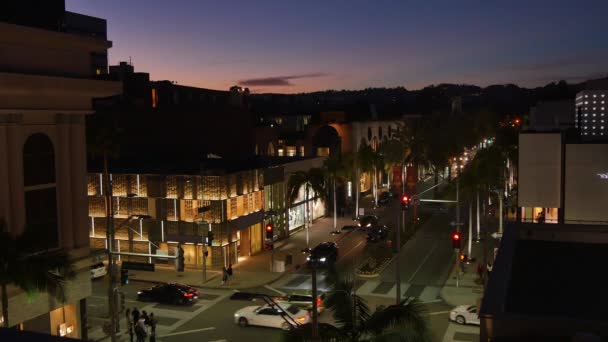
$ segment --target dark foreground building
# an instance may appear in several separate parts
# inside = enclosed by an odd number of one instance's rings
[[[480,311],[480,341],[602,341],[608,337],[608,297],[606,293],[604,260],[608,260],[608,225],[572,225],[522,223],[509,225],[504,233],[494,267],[487,286]]]

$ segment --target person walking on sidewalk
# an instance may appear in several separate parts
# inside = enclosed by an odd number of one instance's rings
[[[228,277],[227,270],[225,266],[223,266],[222,271],[222,285],[226,284]]]
[[[477,273],[479,278],[480,284],[483,284],[484,282],[484,267],[482,263],[480,262],[479,261],[477,268]]]
[[[130,342],[133,342],[133,324],[132,320],[131,311],[129,308],[127,308],[125,314],[126,316],[127,328],[130,338]]]
[[[226,270],[228,283],[230,283],[230,282],[232,278],[233,272],[232,265],[230,262],[228,269]]]
[[[486,267],[487,278],[489,281],[489,277],[492,271],[493,267],[493,265],[491,261],[489,261]]]
[[[135,307],[134,306],[132,313],[132,319],[133,317],[132,323],[133,325],[137,323],[138,322],[140,317],[140,313],[138,309]]]
[[[149,341],[152,342],[156,342],[156,329],[157,321],[152,312],[151,312],[149,316],[149,322],[148,324],[150,328],[150,337]]]

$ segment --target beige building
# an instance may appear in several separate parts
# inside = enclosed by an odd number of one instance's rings
[[[92,98],[109,96],[121,93],[120,83],[96,80],[95,76],[106,72],[107,50],[112,45],[105,37],[105,20],[62,11],[61,2],[52,2],[60,10],[52,12],[63,25],[33,27],[30,20],[19,24],[0,22],[0,119],[0,218],[5,221],[11,235],[18,235],[26,229],[33,229],[47,242],[49,248],[65,248],[74,260],[79,275],[67,284],[67,299],[65,303],[58,302],[43,292],[29,298],[24,292],[14,287],[8,288],[10,324],[20,329],[78,338],[87,337],[83,332],[86,298],[91,294],[89,241],[87,218],[85,116],[91,112]],[[78,17],[77,29],[70,31],[70,21]],[[86,33],[88,23],[94,30]]]

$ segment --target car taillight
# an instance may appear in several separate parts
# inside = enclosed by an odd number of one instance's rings
[[[306,321],[306,317],[298,317],[296,320],[299,322],[304,322]]]
[[[189,298],[195,296],[191,293],[184,293],[184,297],[185,297]]]
[[[321,306],[322,305],[322,301],[321,298],[317,298],[317,306]]]

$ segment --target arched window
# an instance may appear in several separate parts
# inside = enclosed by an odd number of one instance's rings
[[[381,140],[383,136],[383,133],[382,126],[379,126],[378,129],[378,136]]]
[[[372,131],[371,127],[368,127],[368,134],[367,132],[368,137],[368,141],[371,141],[372,137]]]
[[[26,229],[33,231],[41,238],[38,240],[44,244],[39,247],[54,248],[59,246],[59,240],[57,220],[57,206],[55,176],[55,158],[53,145],[50,139],[44,134],[38,133],[30,136],[26,141],[23,148],[23,164],[25,199],[26,223]]]

